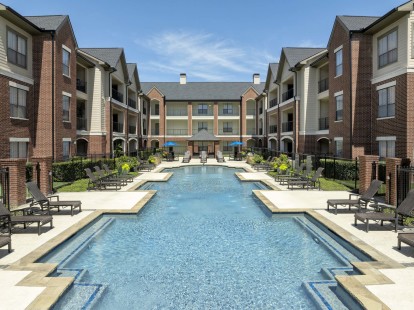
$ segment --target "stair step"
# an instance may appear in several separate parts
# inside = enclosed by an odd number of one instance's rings
[[[335,276],[338,275],[349,275],[354,273],[355,272],[353,268],[347,267],[333,267],[331,268],[323,268],[321,269],[321,273],[324,277],[325,278],[331,280],[335,280]]]
[[[107,285],[99,284],[85,283],[82,282],[78,283],[74,283],[71,288],[59,300],[54,306],[53,309],[92,309],[97,303],[107,287]]]
[[[338,310],[343,310],[348,309],[342,302],[339,298],[335,293],[336,288],[337,286],[337,282],[333,280],[324,280],[320,281],[313,281],[305,282],[302,284],[305,288],[309,295],[315,303],[320,309],[333,310],[333,309]]]

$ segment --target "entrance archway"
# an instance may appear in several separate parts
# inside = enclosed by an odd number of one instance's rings
[[[86,139],[82,138],[77,140],[76,141],[76,156],[85,157],[87,156],[88,152],[88,142]]]

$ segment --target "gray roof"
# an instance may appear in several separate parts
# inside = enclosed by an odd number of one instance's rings
[[[279,65],[279,63],[270,63],[269,65],[273,76],[275,77],[277,73]]]
[[[134,72],[137,66],[135,63],[127,63],[128,75],[129,79],[132,80]]]
[[[121,48],[81,48],[80,50],[98,59],[107,63],[112,67],[116,67],[117,64],[120,58],[123,51],[123,49]]]
[[[52,15],[48,16],[26,16],[24,17],[40,28],[42,28],[45,30],[57,30],[64,21],[69,16],[67,15]]]
[[[146,95],[154,86],[165,96],[167,100],[240,100],[240,97],[252,86],[259,94],[263,92],[264,87],[264,83],[256,84],[245,82],[188,82],[185,84],[181,84],[177,82],[145,82],[141,83],[142,90],[143,90]]]
[[[283,47],[283,52],[290,67],[294,67],[296,65],[300,62],[325,50],[327,49],[325,48],[301,48],[289,47],[285,47],[284,49]]]
[[[352,31],[356,31],[361,30],[367,27],[377,20],[380,17],[370,16],[337,16],[337,17],[344,25],[348,30]]]
[[[220,139],[215,136],[204,129],[203,129],[198,132],[199,133],[194,134],[191,138],[188,139],[188,141],[219,141]]]

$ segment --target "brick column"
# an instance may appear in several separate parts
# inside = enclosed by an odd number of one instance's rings
[[[398,158],[386,158],[386,194],[385,198],[388,203],[392,205],[396,205],[397,203],[397,166],[400,166],[402,160]]]
[[[3,168],[9,168],[10,202],[10,207],[16,207],[26,203],[26,159],[2,159],[0,162],[0,166]]]
[[[49,174],[52,170],[52,158],[50,157],[34,157],[36,158],[32,158],[33,168],[33,181],[37,183],[38,179],[40,181],[40,185],[38,184],[39,187],[42,193],[46,195],[52,192],[52,190],[50,187],[50,183]],[[40,170],[40,174],[38,177],[38,172],[36,168],[37,163],[39,163]]]
[[[359,193],[364,193],[368,188],[372,180],[372,162],[375,162],[374,161],[378,163],[379,159],[379,156],[373,155],[362,155],[364,156],[359,156]],[[378,178],[378,164],[377,167],[376,175]]]

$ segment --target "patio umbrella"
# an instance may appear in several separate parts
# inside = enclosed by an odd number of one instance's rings
[[[239,141],[235,141],[231,142],[228,146],[238,146],[243,145],[243,143]]]
[[[163,145],[166,147],[170,147],[177,146],[177,143],[176,143],[172,141],[168,141]]]

